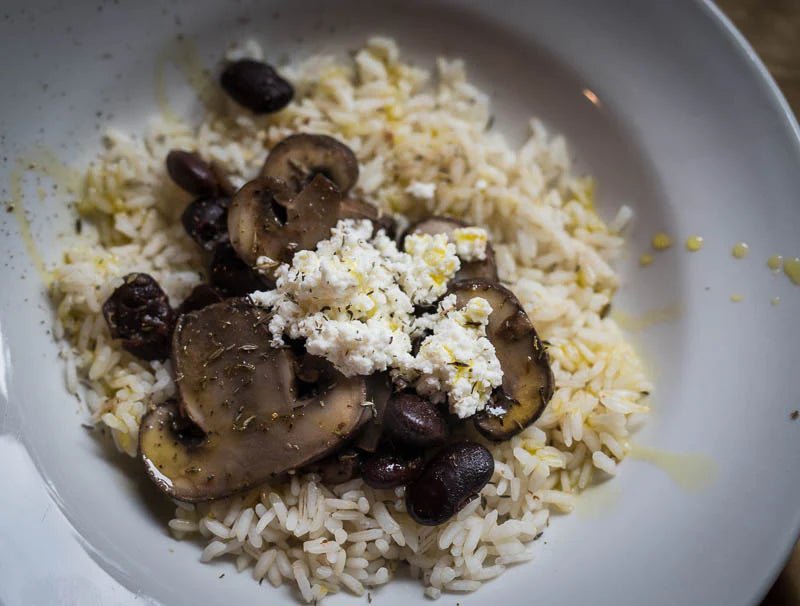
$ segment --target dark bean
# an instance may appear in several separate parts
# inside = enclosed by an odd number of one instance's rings
[[[194,311],[198,311],[210,305],[221,302],[224,298],[220,292],[215,288],[207,284],[198,284],[180,305],[177,311],[178,316]]]
[[[275,112],[283,108],[292,100],[294,93],[292,85],[280,76],[273,67],[265,63],[249,59],[241,59],[228,65],[221,74],[220,82],[224,90],[234,101],[257,114]]]
[[[259,273],[250,267],[239,258],[230,243],[226,240],[221,242],[215,247],[210,269],[210,282],[226,296],[242,296],[258,290],[263,290],[268,286]]]
[[[449,431],[446,419],[436,406],[429,401],[414,394],[395,394],[388,402],[383,422],[386,434],[392,441],[413,448],[423,448],[443,444],[447,439]]]
[[[480,444],[465,441],[450,445],[441,451],[427,463],[418,479],[406,488],[406,505],[409,515],[420,524],[429,525],[441,524],[453,516],[477,495],[491,478],[494,471],[494,461],[490,452]]]
[[[230,201],[228,197],[214,196],[197,198],[187,206],[182,215],[181,220],[186,232],[203,248],[209,251],[213,250],[220,241],[227,239],[228,235],[227,220],[227,212]]]
[[[409,484],[419,475],[423,465],[423,458],[419,456],[409,459],[393,454],[377,454],[365,459],[361,465],[362,478],[367,485],[378,489],[391,488]]]
[[[122,339],[123,348],[138,357],[147,360],[162,360],[169,356],[172,331],[175,317],[167,296],[153,277],[143,273],[135,273],[125,276],[123,284],[115,290],[103,305],[103,313],[112,337],[116,339]]]
[[[339,484],[353,479],[358,476],[360,464],[360,456],[357,450],[348,448],[310,465],[303,469],[304,472],[316,473],[320,475],[323,483],[330,485]]]
[[[168,174],[177,185],[186,191],[196,196],[213,195],[218,191],[218,182],[217,177],[211,166],[202,159],[198,154],[182,150],[171,150],[166,157],[166,166]]]

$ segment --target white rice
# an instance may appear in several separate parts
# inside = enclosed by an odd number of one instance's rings
[[[196,506],[179,503],[170,526],[176,537],[196,537],[207,544],[199,555],[201,562],[232,555],[239,571],[251,567],[254,580],[295,584],[300,598],[308,603],[343,589],[357,595],[391,580],[402,562],[425,586],[425,596],[438,599],[442,592],[471,592],[512,565],[532,559],[536,549],[533,542],[548,525],[551,512],[570,512],[579,494],[597,474],[615,474],[628,450],[629,425],[648,410],[639,400],[652,389],[637,355],[611,318],[602,316],[619,282],[611,264],[623,241],[618,234],[632,218],[624,205],[608,227],[593,210],[593,181],[572,174],[567,143],[533,118],[528,140],[516,150],[489,127],[491,112],[488,97],[468,82],[462,61],[439,59],[433,73],[401,62],[393,41],[375,37],[348,64],[321,55],[284,69],[299,93],[289,108],[271,117],[255,117],[228,102],[194,128],[172,121],[158,120],[143,139],[116,131],[107,133],[105,151],[89,169],[79,210],[88,218],[85,243],[66,252],[62,266],[56,268],[52,294],[57,313],[56,335],[64,334],[67,389],[84,395],[94,421],[108,430],[119,450],[136,456],[140,419],[148,409],[175,395],[170,365],[135,360],[110,339],[100,307],[128,271],[152,273],[176,305],[202,277],[202,259],[176,219],[189,199],[165,176],[164,157],[171,148],[191,148],[228,169],[237,185],[256,174],[269,146],[297,131],[327,133],[344,141],[359,157],[361,173],[356,193],[374,204],[412,219],[432,213],[456,215],[490,230],[501,277],[519,297],[549,349],[557,390],[537,423],[505,443],[490,445],[496,461],[495,474],[480,496],[449,522],[434,528],[416,525],[405,512],[403,491],[373,490],[357,479],[338,486],[325,486],[312,473],[218,502]],[[249,41],[234,53],[259,57],[260,48]]]

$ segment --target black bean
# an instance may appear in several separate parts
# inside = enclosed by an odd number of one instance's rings
[[[168,174],[177,185],[186,191],[196,196],[213,195],[218,191],[218,181],[217,176],[211,166],[202,159],[198,154],[182,150],[171,150],[166,157],[166,166]]]
[[[445,448],[427,463],[418,479],[406,488],[406,505],[409,515],[420,524],[429,525],[438,525],[449,519],[479,494],[481,490],[491,478],[494,471],[494,461],[490,452],[480,444],[465,441],[453,444]]]
[[[389,439],[402,445],[414,448],[423,448],[444,444],[449,434],[449,430],[446,419],[436,406],[429,401],[414,394],[395,394],[388,402],[383,422],[385,431]]]
[[[234,101],[257,114],[275,112],[283,108],[292,100],[294,93],[292,85],[280,76],[273,67],[265,63],[249,59],[241,59],[230,64],[225,68],[221,75],[220,81],[223,88]]]
[[[423,458],[419,456],[411,458],[405,458],[395,454],[377,454],[365,459],[361,465],[362,478],[367,485],[378,489],[391,488],[409,484],[419,475],[423,465]]]
[[[227,212],[230,202],[230,198],[219,196],[208,196],[199,198],[190,203],[183,212],[181,219],[183,225],[188,234],[203,248],[209,251],[213,250],[220,241],[227,239],[228,235],[227,220]]]
[[[258,272],[254,270],[238,257],[230,243],[226,240],[221,242],[215,247],[210,269],[210,282],[226,296],[232,297],[245,295],[258,290],[264,290],[267,285]]]
[[[207,284],[198,284],[180,305],[177,311],[178,316],[194,311],[198,311],[210,305],[223,301],[223,295],[215,288]]]
[[[138,357],[147,360],[162,360],[169,356],[171,339],[175,316],[167,296],[153,277],[143,273],[133,273],[126,276],[122,285],[116,289],[103,305],[103,313],[112,337],[116,339],[122,339],[123,348]]]

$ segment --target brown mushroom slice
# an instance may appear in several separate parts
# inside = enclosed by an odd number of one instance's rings
[[[494,253],[491,244],[487,243],[485,260],[462,261],[460,270],[454,276],[453,280],[474,279],[484,279],[492,281],[498,281],[498,276]],[[449,238],[454,230],[465,227],[470,227],[467,223],[453,218],[440,216],[434,216],[418,222],[409,227],[404,237],[410,234],[427,234],[432,235],[442,233],[447,234]]]
[[[323,175],[334,183],[341,192],[346,193],[357,183],[359,172],[358,161],[349,147],[327,135],[301,133],[289,136],[274,147],[270,152],[261,171],[261,176],[273,177],[287,183],[293,192],[298,193],[319,174]]]
[[[474,418],[475,427],[490,440],[506,440],[522,431],[540,416],[553,394],[554,380],[547,353],[526,313],[513,293],[499,284],[487,280],[475,279],[456,282],[450,289],[448,294],[456,294],[457,307],[463,307],[472,297],[481,297],[487,300],[493,309],[487,326],[487,336],[494,346],[503,372],[502,387],[497,389],[487,409],[476,414]],[[488,410],[504,409],[504,414],[497,416]]]
[[[377,449],[384,430],[383,420],[387,405],[393,389],[391,378],[388,372],[381,372],[366,377],[367,400],[371,403],[369,410],[370,414],[363,430],[355,440],[354,445],[365,452],[374,453]]]
[[[335,381],[306,397],[298,393],[294,379],[295,355],[289,348],[274,349],[269,346],[268,314],[245,301],[235,300],[216,304],[182,316],[176,328],[173,344],[173,356],[182,408],[158,407],[143,418],[140,434],[140,451],[150,476],[161,489],[173,498],[189,501],[211,500],[242,491],[321,458],[339,449],[366,421],[369,414],[363,405],[366,395],[364,380],[359,377],[346,378],[331,368]],[[197,426],[189,441],[175,428],[189,423]]]
[[[318,174],[295,198],[285,184],[270,177],[259,177],[245,184],[235,195],[228,210],[228,229],[231,243],[239,257],[251,266],[255,266],[259,257],[265,256],[277,262],[290,262],[295,251],[313,249],[320,240],[328,238],[338,219],[342,195],[336,186],[324,176]]]
[[[394,238],[396,234],[397,228],[396,222],[389,214],[385,213],[370,203],[350,197],[347,197],[342,201],[339,213],[339,219],[367,219],[372,221],[375,233],[382,228],[390,238]]]

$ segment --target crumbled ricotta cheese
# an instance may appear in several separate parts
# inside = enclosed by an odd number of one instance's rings
[[[416,198],[427,200],[431,200],[434,198],[436,190],[436,185],[433,183],[429,183],[417,181],[414,181],[406,187],[405,191]]]
[[[486,336],[486,327],[492,308],[486,299],[479,297],[472,298],[461,310],[455,307],[456,295],[449,295],[439,304],[437,313],[425,316],[417,321],[414,328],[433,331],[421,343],[418,354],[407,367],[396,370],[395,374],[413,382],[418,393],[436,399],[446,393],[451,412],[463,419],[484,409],[494,388],[502,384],[503,373],[493,345]]]
[[[408,364],[411,359],[410,327],[413,323],[414,305],[432,303],[446,291],[448,281],[461,266],[453,246],[443,237],[426,235],[412,237],[409,252],[399,252],[394,242],[382,230],[373,236],[371,221],[342,220],[332,231],[331,237],[318,243],[316,251],[298,251],[290,264],[282,264],[275,270],[276,287],[274,291],[254,293],[250,296],[256,304],[274,309],[270,325],[274,345],[281,346],[284,334],[293,339],[305,338],[308,353],[325,357],[346,375],[366,374]]]
[[[488,235],[485,229],[474,227],[465,227],[455,229],[452,233],[452,240],[456,248],[456,253],[459,258],[464,261],[483,260],[486,258],[486,252],[488,240]]]
[[[455,244],[444,235],[413,234],[405,239],[405,253],[382,230],[373,235],[372,222],[346,219],[338,222],[329,239],[318,242],[315,251],[306,250],[295,253],[291,264],[282,264],[275,269],[276,290],[251,293],[254,304],[273,310],[269,325],[274,347],[283,345],[285,336],[295,339],[304,339],[307,352],[326,358],[345,375],[365,375],[391,368],[395,379],[413,383],[420,394],[439,400],[448,399],[452,411],[462,418],[484,408],[492,391],[502,380],[502,372],[494,348],[484,332],[492,308],[484,298],[474,298],[461,310],[455,309],[455,296],[448,296],[439,305],[437,312],[415,318],[415,305],[430,305],[446,292],[448,282],[461,267]],[[465,253],[476,254],[472,241],[482,239],[467,232]],[[416,357],[412,355],[412,339],[427,334]]]
[[[267,256],[263,255],[257,258],[255,266],[258,271],[265,273],[279,265],[279,262]]]
[[[395,253],[399,255],[408,255],[411,259],[411,266],[406,270],[398,272],[403,290],[408,293],[416,304],[431,304],[444,294],[447,289],[447,283],[460,268],[460,261],[456,254],[456,248],[454,244],[450,243],[446,234],[411,234],[405,238],[404,245],[405,253]],[[386,250],[387,257],[391,258],[391,250]],[[394,246],[393,241],[389,240],[390,245]]]

